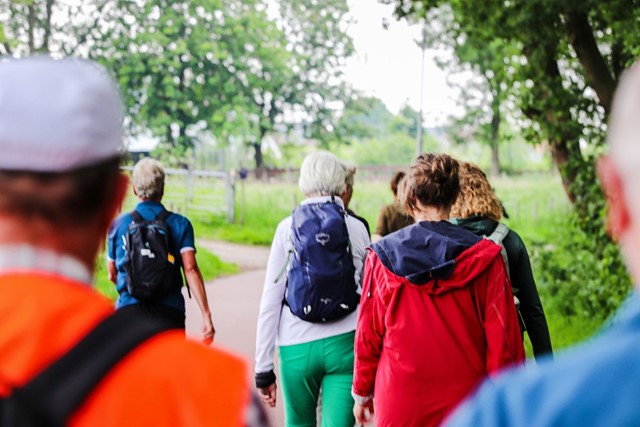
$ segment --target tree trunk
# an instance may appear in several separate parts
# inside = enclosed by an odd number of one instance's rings
[[[491,143],[491,177],[499,177],[501,172],[500,160],[499,155],[499,145],[496,143]]]
[[[570,12],[565,15],[565,24],[567,28],[569,41],[573,47],[583,67],[588,80],[595,91],[598,97],[600,105],[604,108],[605,112],[609,113],[616,85],[607,63],[600,52],[591,27],[588,20],[587,15],[581,12]]]
[[[35,22],[35,5],[32,1],[28,7],[28,48],[30,54],[34,54],[36,50],[35,45],[34,32],[36,23]]]
[[[575,205],[577,198],[572,186],[577,176],[578,167],[576,163],[579,157],[581,159],[580,153],[577,154],[573,152],[565,141],[552,141],[550,145],[553,161],[560,174],[564,190],[571,203]]]
[[[499,152],[499,131],[501,120],[499,107],[500,102],[498,96],[495,95],[492,103],[493,114],[491,124],[491,139],[490,143],[492,156],[491,157],[491,177],[497,177],[501,174],[501,170]]]
[[[554,163],[560,173],[564,190],[571,203],[575,206],[578,199],[573,185],[578,175],[579,168],[585,163],[578,143],[579,137],[571,123],[572,117],[568,105],[556,102],[557,98],[562,98],[561,92],[565,90],[562,85],[562,80],[555,54],[558,46],[540,44],[535,40],[531,40],[531,44],[525,47],[524,52],[532,70],[535,74],[530,77],[533,81],[539,82],[533,88],[534,97],[543,104],[542,110],[524,111],[530,118],[538,122],[543,130],[543,135],[549,142]]]
[[[254,149],[255,169],[255,175],[258,180],[263,179],[265,172],[264,162],[263,155],[261,148],[261,140],[252,144]]]

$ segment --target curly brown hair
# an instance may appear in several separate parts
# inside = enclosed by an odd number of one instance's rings
[[[412,164],[408,174],[401,183],[399,190],[399,202],[406,212],[414,212],[416,208],[417,199],[424,205],[447,209],[451,207],[458,196],[460,189],[458,173],[459,167],[459,162],[447,154],[431,153],[423,153]]]
[[[460,162],[460,195],[451,210],[451,217],[456,218],[467,218],[473,216],[479,216],[491,218],[496,221],[500,221],[502,217],[502,205],[490,184],[485,173],[475,164],[467,162]]]

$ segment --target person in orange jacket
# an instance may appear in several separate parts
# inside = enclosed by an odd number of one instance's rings
[[[0,62],[0,232],[0,318],[0,409],[19,401],[42,420],[47,420],[52,405],[21,392],[60,358],[113,313],[112,303],[94,291],[91,286],[97,256],[109,226],[124,197],[129,182],[119,171],[120,160],[122,109],[117,87],[103,68],[92,62],[73,59],[53,60],[46,57],[24,58]],[[62,424],[73,426],[239,426],[251,424],[247,417],[252,407],[245,363],[232,354],[185,339],[183,330],[162,331],[133,348],[103,376]],[[0,411],[0,425],[24,425],[10,421],[6,412]],[[116,334],[108,339],[116,346],[120,337]]]

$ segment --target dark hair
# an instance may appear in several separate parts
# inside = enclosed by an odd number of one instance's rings
[[[450,208],[456,200],[460,191],[459,176],[458,177],[459,165],[458,161],[446,154],[423,153],[412,164],[408,175],[401,186],[400,201],[406,212],[413,212],[416,208],[416,200],[420,200],[421,204],[441,208]]]
[[[406,175],[404,171],[397,171],[392,177],[390,181],[390,186],[392,193],[393,191],[394,196],[397,196],[398,192],[398,186],[400,182],[405,176]]]
[[[82,224],[106,206],[115,192],[119,174],[120,156],[98,164],[59,173],[48,172],[16,171],[0,170],[0,211],[22,216],[26,219],[39,217],[58,225]]]

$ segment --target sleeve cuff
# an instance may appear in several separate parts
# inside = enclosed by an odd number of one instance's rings
[[[271,370],[267,372],[256,373],[255,378],[256,388],[265,388],[276,382],[276,377],[274,372],[275,371]]]
[[[356,404],[361,405],[361,406],[366,404],[372,400],[373,399],[373,395],[365,396],[361,396],[357,394],[352,389],[351,394]]]

